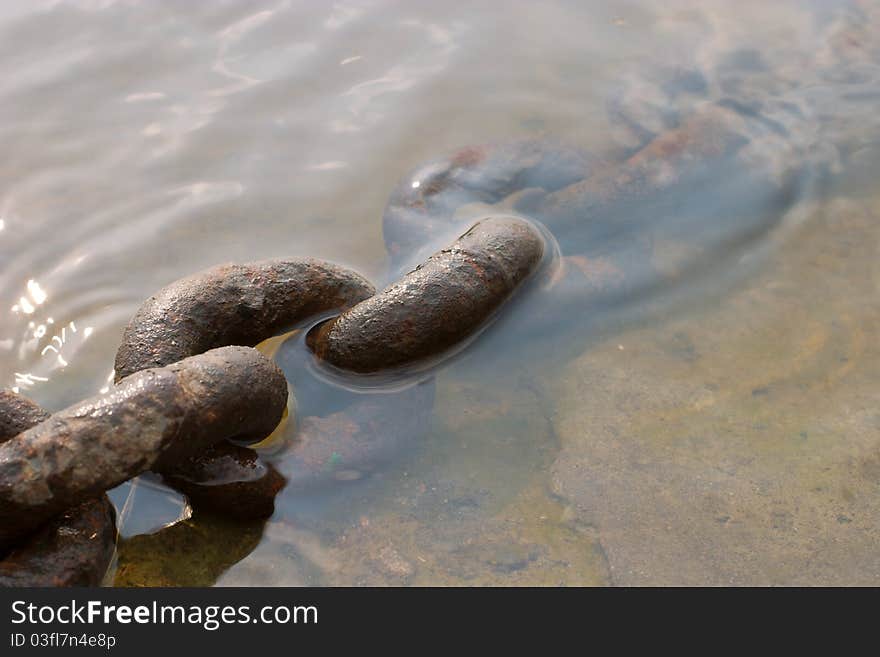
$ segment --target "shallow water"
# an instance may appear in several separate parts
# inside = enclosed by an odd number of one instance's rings
[[[112,492],[122,520],[116,584],[880,584],[880,503],[880,200],[872,184],[880,155],[880,8],[873,2],[817,2],[649,2],[469,3],[215,3],[96,2],[4,3],[0,9],[0,143],[0,381],[55,410],[106,388],[124,325],[143,299],[174,279],[221,262],[307,254],[345,264],[383,285],[450,235],[430,238],[391,258],[383,241],[382,213],[394,188],[419,166],[463,146],[529,138],[594,154],[591,181],[712,106],[728,107],[744,145],[733,160],[655,158],[652,173],[662,182],[693,169],[670,193],[652,193],[595,222],[556,220],[543,204],[526,215],[547,224],[575,268],[619,272],[625,282],[589,305],[567,303],[556,285],[532,285],[467,350],[432,370],[433,404],[400,398],[412,425],[371,468],[340,470],[328,486],[284,489],[271,521],[246,526],[189,511],[182,498],[147,476]],[[297,334],[273,351],[296,391],[296,419],[265,452],[283,470],[293,468],[303,418],[332,415],[352,394],[314,381]],[[453,210],[463,224],[490,209],[470,197]]]

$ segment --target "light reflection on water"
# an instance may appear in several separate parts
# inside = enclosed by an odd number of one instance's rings
[[[266,529],[254,527],[232,556],[222,554],[229,528],[194,515],[173,532],[173,541],[196,535],[208,570],[192,565],[203,583],[412,583],[579,583],[676,581],[671,553],[697,581],[749,581],[732,553],[758,554],[774,541],[774,514],[806,524],[801,533],[848,542],[854,557],[835,556],[822,581],[851,581],[880,505],[870,500],[872,443],[867,436],[844,448],[803,447],[843,480],[842,460],[863,462],[853,488],[863,517],[843,528],[786,506],[800,488],[791,480],[769,506],[753,500],[723,511],[738,534],[716,536],[709,505],[691,509],[662,454],[674,454],[682,477],[713,479],[712,457],[738,464],[737,486],[758,486],[787,466],[745,439],[740,451],[724,452],[724,431],[702,416],[690,419],[703,433],[684,454],[657,426],[657,417],[723,403],[732,424],[751,413],[768,415],[757,425],[784,426],[812,413],[791,396],[725,394],[725,367],[734,379],[798,376],[805,391],[824,384],[839,403],[814,423],[847,436],[869,434],[878,380],[860,371],[876,354],[862,344],[878,341],[875,197],[870,184],[878,163],[880,15],[872,2],[681,2],[505,3],[505,7],[377,1],[293,6],[286,2],[213,3],[198,7],[167,3],[64,2],[5,4],[0,9],[0,139],[5,145],[0,174],[0,381],[55,410],[104,389],[124,325],[141,301],[172,280],[220,262],[309,255],[349,265],[380,284],[435,246],[425,241],[392,262],[383,247],[382,214],[392,189],[421,163],[442,158],[460,146],[526,138],[556,140],[614,163],[711,104],[734,108],[747,143],[739,160],[695,175],[686,194],[634,206],[623,228],[607,223],[555,232],[569,267],[587,272],[616,267],[640,286],[585,314],[576,308],[525,331],[530,315],[545,319],[537,292],[514,305],[460,357],[436,371],[434,404],[427,430],[396,461],[312,494],[287,489]],[[120,488],[112,497],[125,514],[125,537],[160,529],[185,514],[183,502],[150,481]],[[833,358],[817,346],[825,335],[853,366],[829,383],[821,369],[802,375],[804,364]],[[301,377],[299,398],[335,410],[347,397],[321,381]],[[158,581],[152,560],[137,571],[138,546],[125,542],[120,553],[127,581]],[[767,581],[794,581],[769,549],[759,570]],[[290,340],[276,355],[297,386],[297,340]],[[462,223],[493,208],[471,198],[454,209]],[[788,290],[786,318],[764,305],[780,286]],[[798,321],[810,328],[801,350],[784,351]],[[823,543],[793,547],[790,560],[806,562]],[[652,496],[652,517],[638,511],[633,490]],[[841,501],[831,495],[813,503],[836,518]],[[603,381],[602,405],[586,402],[592,380]],[[649,540],[663,533],[711,537],[687,542]],[[636,352],[654,369],[619,364]],[[652,176],[675,175],[660,157]],[[645,546],[653,542],[669,552],[652,556]],[[161,554],[161,531],[148,548]],[[422,179],[404,181],[418,192]]]

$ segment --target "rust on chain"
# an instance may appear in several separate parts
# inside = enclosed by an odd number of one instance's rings
[[[8,390],[1,390],[0,395],[0,444],[48,418],[50,414],[39,405],[28,398]]]
[[[0,587],[21,586],[25,587],[96,586],[100,584],[109,567],[115,548],[116,538],[115,511],[108,497],[103,494],[98,497],[81,503],[68,509],[48,521],[0,562]]]
[[[287,401],[287,381],[275,364],[251,348],[234,346],[215,349],[164,367],[145,370],[129,376],[107,393],[86,400],[60,412],[0,446],[0,550],[9,547],[61,511],[97,495],[149,469],[171,467],[223,439],[236,437],[245,440],[257,440],[270,433],[281,419]]]
[[[115,513],[109,498],[103,494],[96,498],[88,500],[59,514],[40,527],[35,534],[28,537],[0,561],[0,587],[25,586],[97,586],[107,571],[115,549],[116,536]],[[9,391],[0,391],[0,443],[7,441],[23,431],[47,419],[51,415],[33,401]]]
[[[749,115],[728,102],[702,104],[662,133],[652,135],[632,151],[611,150],[592,156],[549,142],[520,142],[463,149],[449,157],[434,160],[414,170],[392,192],[383,219],[383,232],[391,262],[402,263],[414,250],[469,220],[469,203],[499,203],[546,226],[558,244],[562,259],[528,317],[519,319],[516,330],[546,334],[549,323],[564,322],[571,325],[575,313],[587,313],[604,303],[616,305],[692,279],[714,262],[714,250],[747,244],[777,225],[799,184],[798,174],[779,177],[753,163],[762,133],[750,123]],[[660,251],[664,242],[680,244],[687,253],[670,267]],[[727,221],[745,210],[749,216],[744,221]]]
[[[473,334],[537,268],[543,256],[545,240],[529,222],[516,217],[486,217],[475,224],[448,248],[442,250],[382,292],[312,330],[306,340],[317,357],[340,369],[363,373],[373,373],[410,364],[439,355]]]
[[[271,464],[260,458],[256,451],[225,441],[216,444],[174,466],[162,471],[163,480],[172,487],[185,494],[193,507],[214,512],[240,520],[266,519],[274,513],[274,499],[286,483],[285,477]]]
[[[359,274],[331,263],[306,258],[264,261],[246,264],[221,265],[174,282],[146,301],[130,321],[116,356],[116,378],[120,379],[146,367],[174,362],[212,348],[234,344],[253,346],[321,313],[343,310],[375,294],[375,288]],[[274,509],[274,498],[286,482],[284,478],[252,449],[220,443],[210,449],[169,465],[154,468],[169,485],[184,493],[195,507],[243,519],[269,517]]]
[[[142,369],[167,365],[221,346],[234,345],[252,346],[306,319],[324,312],[346,308],[372,295],[376,290],[366,279],[351,271],[333,264],[311,259],[290,259],[218,266],[174,282],[151,297],[140,307],[126,328],[115,362],[116,381]]]

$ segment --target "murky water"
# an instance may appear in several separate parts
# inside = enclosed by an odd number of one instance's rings
[[[112,492],[122,520],[116,584],[880,584],[880,199],[873,184],[880,158],[880,6],[873,2],[585,2],[481,4],[388,2],[292,3],[21,2],[0,5],[0,144],[0,382],[56,410],[107,387],[123,326],[144,298],[176,278],[221,262],[307,254],[348,265],[382,285],[493,204],[544,223],[559,242],[559,268],[520,297],[465,352],[433,369],[419,393],[405,390],[367,418],[391,444],[369,467],[336,469],[323,485],[285,488],[270,522],[247,525],[188,511],[182,498],[147,476]],[[466,194],[438,194],[433,202],[449,230],[420,234],[395,252],[382,216],[393,190],[437,173],[420,167],[465,146],[523,140],[545,144],[552,163],[571,162],[564,153],[587,153],[573,182],[530,194],[545,181],[519,179],[497,197],[481,193],[510,173],[491,157]],[[296,334],[271,350],[297,392],[296,419],[264,453],[290,477],[309,427],[350,436],[360,425],[343,411],[362,396],[316,380]]]

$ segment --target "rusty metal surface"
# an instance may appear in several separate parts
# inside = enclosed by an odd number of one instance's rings
[[[215,347],[236,344],[252,346],[321,313],[332,310],[343,310],[372,295],[376,289],[358,274],[333,264],[313,259],[268,260],[242,265],[222,265],[172,283],[144,303],[129,323],[116,357],[116,374],[118,378],[153,365],[170,363]],[[274,497],[284,484],[283,478],[253,450],[218,444],[212,449],[166,468],[156,467],[168,483],[188,496],[193,506],[216,512],[223,511],[239,519],[259,518],[272,515]],[[217,477],[227,482],[218,486]]]
[[[427,261],[381,292],[311,331],[307,341],[317,357],[340,369],[363,373],[372,373],[414,363],[440,355],[472,334],[492,316],[511,295],[538,267],[544,252],[544,239],[531,224],[516,216],[487,217],[475,224],[453,244],[430,257]]]
[[[0,390],[0,444],[48,418],[50,414],[32,400],[8,390]]]
[[[193,507],[241,520],[267,518],[274,513],[274,498],[286,484],[286,480],[273,465],[262,459],[254,450],[225,441],[215,445],[175,466],[164,469],[161,473],[165,482],[186,495]]]
[[[108,497],[102,494],[98,497],[81,503],[59,514],[42,526],[0,562],[0,587],[27,586],[98,586],[107,571],[114,552],[116,540],[115,511]]]
[[[115,512],[107,495],[102,495],[63,512],[45,524],[35,533],[0,560],[0,586],[94,586],[100,583],[108,568],[114,552],[116,539]],[[48,418],[50,414],[33,401],[10,391],[1,391],[0,399],[0,443]]]
[[[287,388],[283,374],[270,360],[248,347],[224,347],[160,368],[146,370],[128,377],[106,394],[93,397],[60,412],[0,446],[0,549],[6,548],[61,511],[97,495],[150,468],[168,468],[226,438],[259,439],[274,430],[286,406]]]
[[[579,325],[590,321],[594,310],[607,307],[618,308],[696,281],[706,272],[717,270],[722,259],[733,265],[735,257],[777,228],[805,180],[796,168],[782,169],[766,154],[774,148],[777,127],[756,124],[746,108],[724,101],[701,104],[691,114],[679,116],[669,128],[649,136],[633,151],[613,150],[595,157],[584,156],[561,144],[534,141],[463,148],[449,157],[427,163],[402,180],[390,197],[382,225],[392,262],[406,261],[407,255],[473,217],[469,203],[493,203],[543,225],[553,235],[563,258],[533,301],[530,314],[516,325],[520,334],[544,334],[549,325]]]
[[[320,313],[348,307],[372,295],[376,289],[365,279],[351,271],[333,264],[311,259],[271,260],[247,264],[230,264],[218,266],[172,283],[147,300],[136,313],[126,328],[115,362],[117,381],[141,369],[167,365],[214,348],[230,345],[252,346]]]

